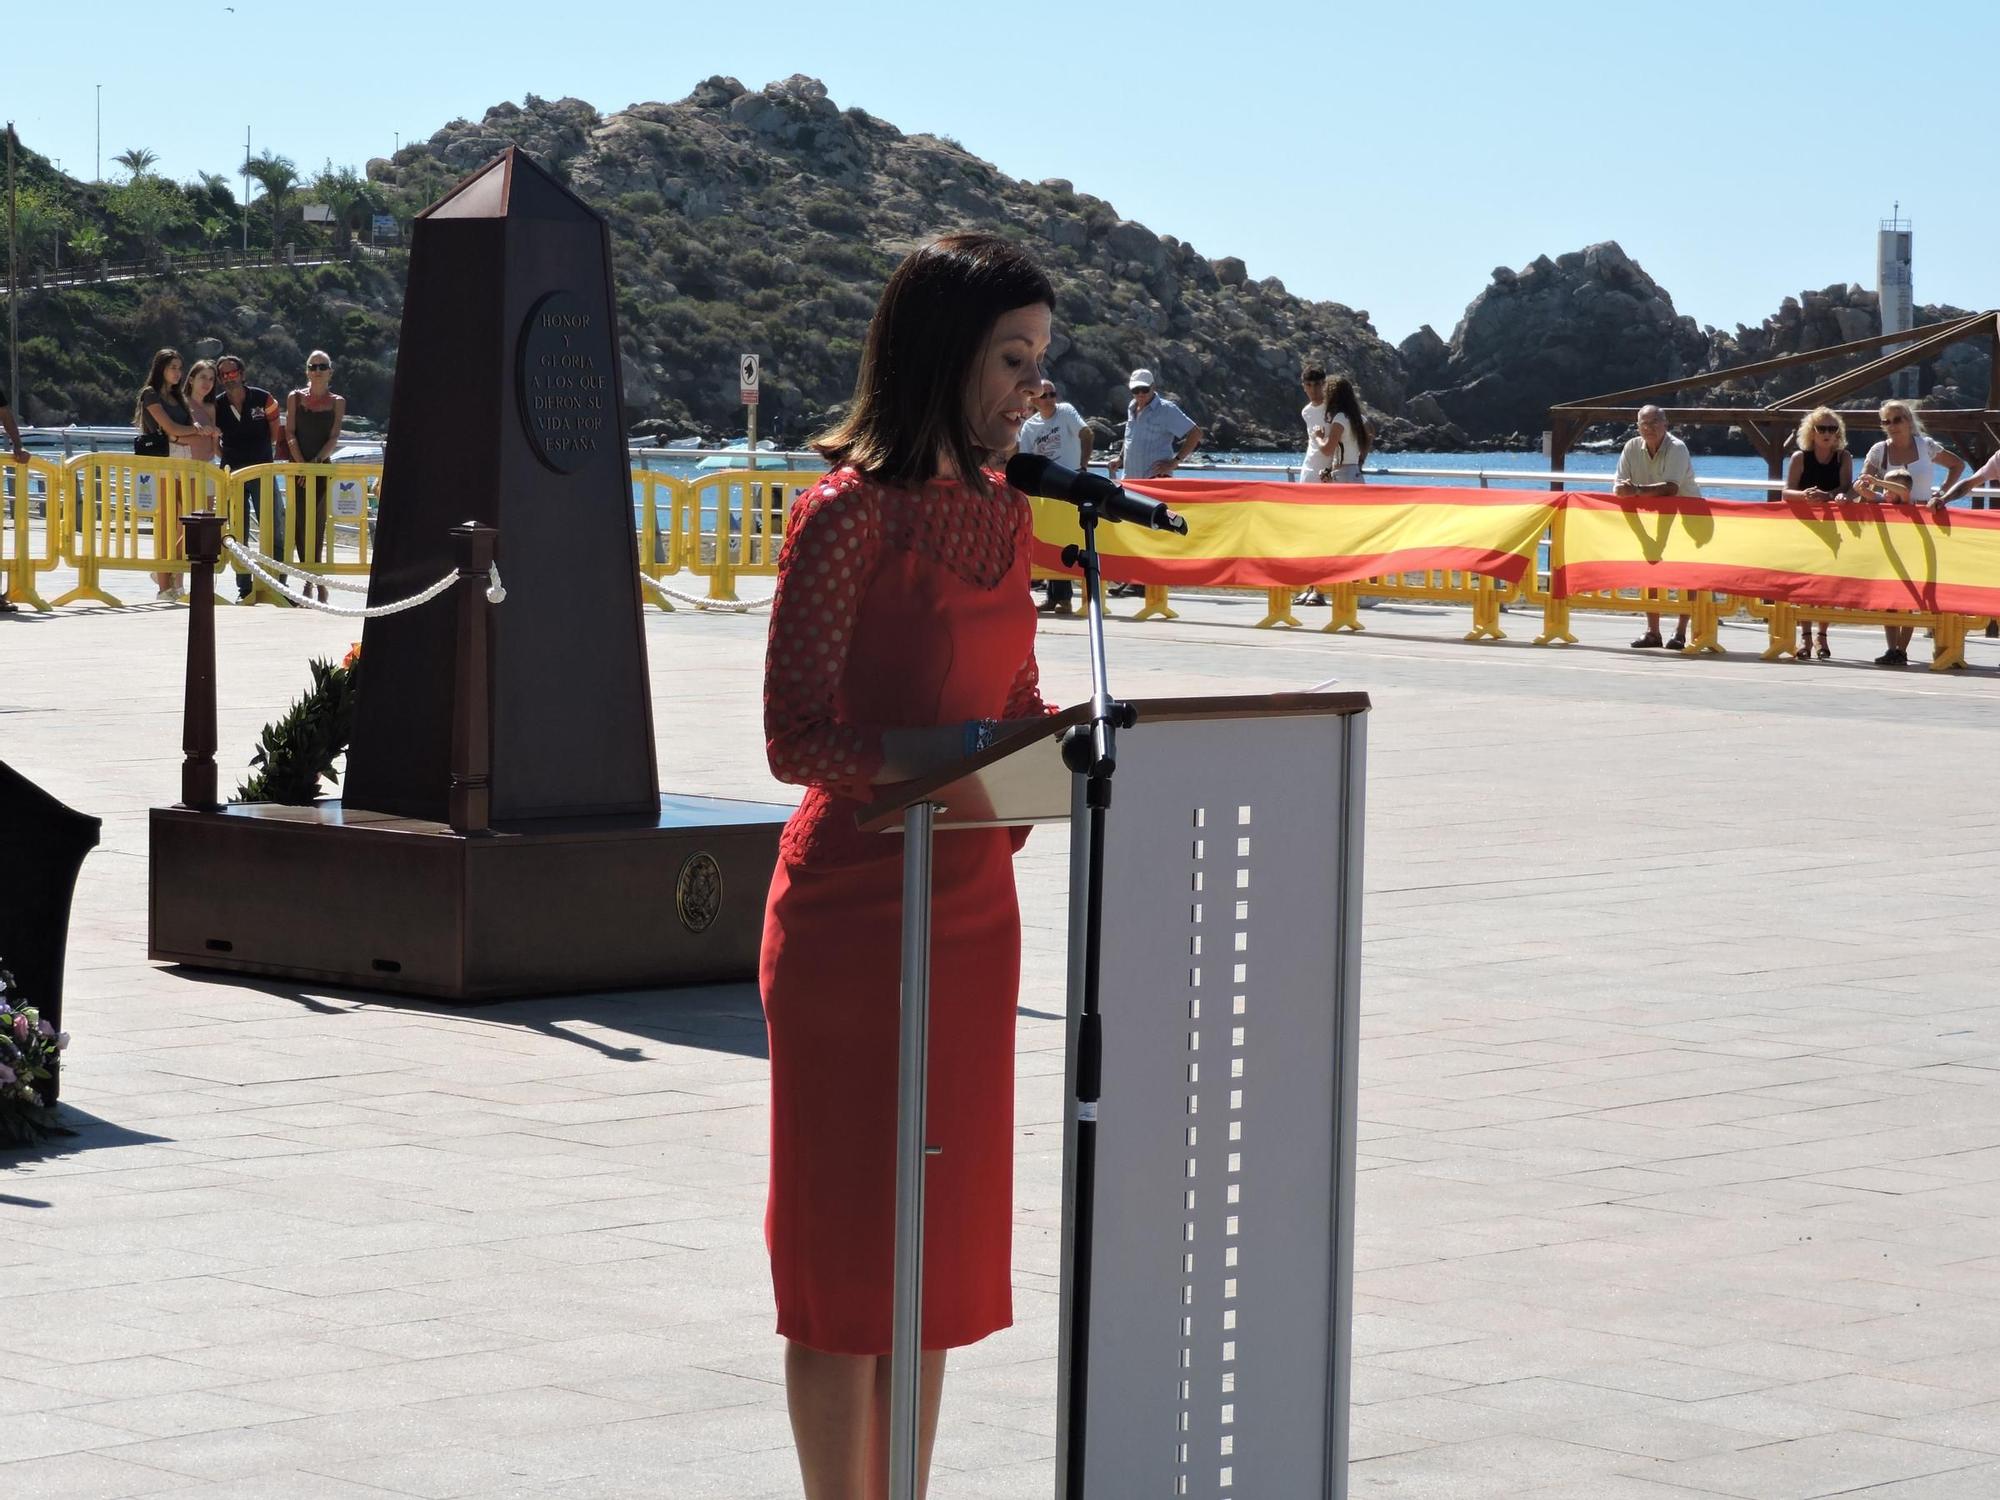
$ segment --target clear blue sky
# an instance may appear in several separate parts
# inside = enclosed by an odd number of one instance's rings
[[[860,105],[907,131],[947,134],[1017,177],[1060,177],[1213,257],[1232,253],[1301,294],[1365,308],[1392,340],[1429,321],[1445,336],[1493,268],[1615,238],[1702,323],[1756,322],[1801,288],[1874,279],[1874,231],[1898,198],[1915,225],[1917,300],[2000,306],[2000,175],[1992,171],[1989,120],[2000,11],[1990,0],[1739,0],[1620,6],[1552,0],[1502,5],[1445,0],[1300,5],[1187,3],[967,5],[518,0],[350,0],[321,5],[114,0],[86,11],[18,2],[0,24],[1,105],[29,143],[83,177],[93,172],[95,83],[102,82],[103,155],[146,145],[174,177],[238,166],[245,132],[309,170],[327,160],[355,164],[506,98],[576,95],[608,112],[638,101],[679,99],[708,74],[731,74],[753,88],[798,71],[822,78],[840,106]]]

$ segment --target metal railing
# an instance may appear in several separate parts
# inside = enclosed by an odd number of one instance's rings
[[[1516,486],[1540,489],[1558,485],[1566,489],[1609,490],[1613,477],[1611,472],[1568,469],[1467,469],[1379,463],[1363,470],[1367,479],[1394,482],[1404,480],[1449,480],[1468,487]],[[628,450],[636,468],[716,458],[747,460],[749,453],[743,448],[695,448],[669,449],[632,445]],[[1239,462],[1185,465],[1179,478],[1197,478],[1207,474],[1268,476],[1273,482],[1297,482],[1298,464]],[[1735,498],[1707,494],[1713,490],[1769,495],[1785,489],[1782,479],[1696,475],[1699,487],[1708,498]],[[807,470],[824,469],[824,461],[812,450],[758,450],[758,471]],[[2000,484],[1972,490],[1971,496],[2000,502]],[[1086,467],[1109,474],[1118,468],[1116,461],[1094,458]],[[748,468],[747,461],[732,466]]]
[[[20,291],[54,290],[110,281],[121,281],[199,273],[204,271],[307,268],[357,259],[360,253],[358,247],[340,251],[294,245],[282,250],[256,250],[167,251],[147,259],[121,262],[105,262],[24,270],[19,277]]]
[[[774,477],[824,471],[824,460],[811,449],[758,449],[755,469],[751,470],[749,451],[741,447],[666,448],[630,442],[627,449],[635,486],[642,483],[644,474],[657,475],[677,464],[696,464],[712,458],[731,461],[716,468],[723,472],[743,470]],[[1470,487],[1518,486],[1534,488],[1609,489],[1611,473],[1568,469],[1466,469],[1383,462],[1364,469],[1365,477],[1378,481],[1445,480]],[[24,439],[30,448],[59,447],[65,459],[76,452],[128,451],[133,434],[129,426],[74,425],[60,428],[23,427]],[[1228,462],[1189,466],[1180,477],[1194,478],[1206,474],[1267,476],[1275,482],[1295,482],[1300,466],[1282,463]],[[1702,492],[1719,491],[1769,495],[1784,488],[1781,479],[1696,475]],[[1982,486],[1970,494],[1991,504],[2000,501],[2000,485]],[[1109,474],[1117,470],[1116,462],[1094,457],[1088,468]],[[352,438],[357,447],[381,441],[363,432]]]

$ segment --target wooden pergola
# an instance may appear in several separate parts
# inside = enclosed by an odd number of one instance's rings
[[[1988,311],[1919,327],[1555,405],[1550,408],[1551,468],[1562,471],[1567,453],[1585,428],[1600,422],[1634,423],[1640,405],[1661,403],[1669,424],[1735,426],[1766,459],[1771,477],[1780,478],[1797,429],[1808,412],[1820,404],[1837,408],[1842,398],[1932,358],[1951,345],[1977,339],[1987,340],[1990,358],[1987,403],[1984,408],[1921,408],[1923,427],[1976,464],[2000,448],[2000,311]],[[1882,349],[1900,346],[1839,375],[1807,387],[1769,406],[1666,406],[1660,401],[1690,388],[1699,389]],[[1853,411],[1842,411],[1850,426],[1875,431],[1873,412],[1856,424]]]

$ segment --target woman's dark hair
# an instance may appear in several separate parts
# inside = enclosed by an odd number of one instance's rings
[[[961,233],[942,237],[913,251],[892,274],[870,323],[850,412],[835,426],[810,441],[831,467],[853,466],[871,477],[895,484],[917,484],[934,476],[940,456],[947,457],[967,483],[984,494],[986,485],[980,466],[991,456],[975,444],[966,413],[966,389],[997,318],[1035,303],[1054,307],[1054,290],[1045,272],[1027,252],[1007,239],[984,233]]]
[[[1335,412],[1345,419],[1346,428],[1355,437],[1359,450],[1358,462],[1365,462],[1372,448],[1372,439],[1355,390],[1350,380],[1343,375],[1334,380],[1327,394],[1327,406],[1330,414]]]
[[[148,377],[141,390],[134,414],[135,425],[143,426],[145,390],[157,391],[164,399],[180,400],[182,386],[178,382],[169,388],[165,380],[165,371],[168,365],[181,359],[178,351],[170,348],[162,348],[153,357]]]

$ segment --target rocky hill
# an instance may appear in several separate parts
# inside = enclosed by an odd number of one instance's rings
[[[1676,313],[1671,297],[1613,241],[1554,258],[1542,256],[1520,271],[1496,268],[1489,286],[1474,298],[1446,346],[1426,329],[1404,342],[1403,350],[1421,387],[1434,387],[1433,396],[1453,422],[1470,433],[1539,433],[1552,403],[1693,374],[1706,368],[1709,340],[1693,319]]]
[[[1122,416],[1127,371],[1149,365],[1224,447],[1291,440],[1298,403],[1296,372],[1308,357],[1348,370],[1384,413],[1399,411],[1405,390],[1400,362],[1361,312],[1291,296],[1277,279],[1250,280],[1240,259],[1210,258],[1172,236],[1161,236],[1062,180],[1031,183],[1010,178],[946,138],[905,133],[860,109],[840,109],[817,80],[797,76],[753,92],[732,79],[712,78],[679,103],[642,105],[608,116],[575,99],[506,104],[369,166],[369,175],[411,200],[426,197],[511,142],[523,147],[611,218],[626,342],[626,397],[634,415],[673,430],[726,429],[739,420],[732,376],[740,349],[764,353],[763,427],[800,435],[850,395],[861,339],[884,278],[904,252],[941,231],[979,227],[1027,237],[1057,280],[1060,295],[1052,375],[1086,415]]]
[[[1837,284],[1784,299],[1778,312],[1753,329],[1739,325],[1732,335],[1710,329],[1710,366],[1716,368],[1757,361],[1868,338],[1880,331],[1879,295],[1854,284]],[[1948,348],[1941,358],[1920,368],[1919,389],[1935,404],[1946,407],[1983,406],[1988,392],[1989,349],[1983,342],[1966,342]],[[1728,383],[1718,389],[1731,404],[1739,398],[1746,404],[1775,402],[1806,383],[1829,379],[1874,357],[1866,354],[1812,365],[1802,374],[1796,369]],[[1914,321],[1920,325],[1964,317],[1969,310],[1932,303],[1915,308]],[[1875,388],[1842,404],[1863,405],[1887,392]]]
[[[1298,368],[1311,359],[1353,376],[1389,449],[1531,444],[1551,403],[1859,336],[1877,326],[1874,296],[1850,286],[1803,294],[1757,328],[1702,329],[1614,242],[1495,271],[1447,341],[1428,327],[1392,349],[1361,310],[1292,296],[1275,276],[1252,281],[1241,259],[1210,255],[1131,220],[1064,180],[1016,181],[942,136],[908,134],[859,108],[841,109],[816,80],[799,76],[755,90],[713,77],[684,99],[605,114],[574,98],[501,105],[374,162],[345,188],[352,211],[412,215],[508,143],[525,148],[609,217],[617,262],[628,426],[669,436],[740,433],[733,369],[743,349],[764,355],[763,433],[799,441],[849,397],[867,321],[886,275],[907,250],[938,231],[984,227],[1027,239],[1053,273],[1059,301],[1052,371],[1070,401],[1102,424],[1122,417],[1127,370],[1147,364],[1223,448],[1290,447],[1297,441]],[[385,415],[401,301],[402,257],[393,253],[308,270],[185,274],[27,293],[22,314],[23,404],[32,421],[124,421],[152,348],[172,343],[194,358],[228,343],[272,386],[296,381],[304,349],[329,348],[354,413]],[[67,225],[103,259],[152,257],[232,235],[238,208],[220,176],[180,186],[154,177],[112,188],[76,183],[27,153],[37,222]],[[1971,348],[1924,372],[1922,387],[1954,405],[1984,399],[1985,351]],[[261,198],[250,213],[253,242],[308,241],[321,230],[267,209]],[[1722,405],[1772,400],[1798,383],[1785,378],[1710,391]]]

